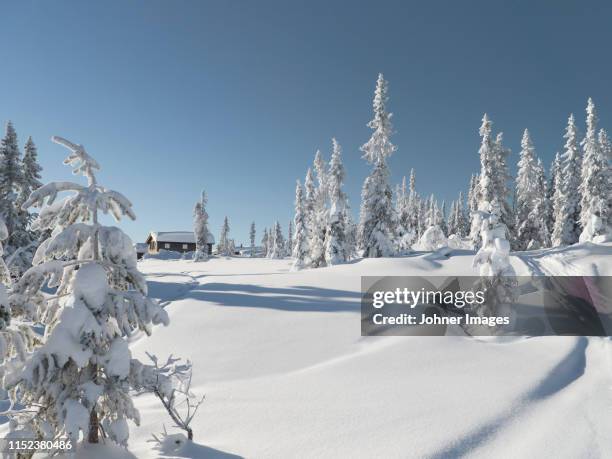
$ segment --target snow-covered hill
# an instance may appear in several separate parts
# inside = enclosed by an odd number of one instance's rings
[[[471,266],[472,253],[465,251],[446,258],[427,253],[401,258],[361,260],[332,268],[290,272],[290,260],[218,258],[206,262],[145,260],[139,266],[147,275],[152,295],[167,303],[171,326],[157,328],[151,338],[136,340],[130,348],[140,358],[149,350],[162,357],[172,354],[191,359],[194,364],[193,390],[207,397],[194,423],[195,443],[189,450],[176,450],[175,457],[334,458],[501,457],[609,457],[612,452],[612,381],[609,340],[554,337],[525,339],[481,340],[452,337],[361,337],[359,309],[360,275],[474,274]],[[612,246],[590,245],[566,249],[519,253],[511,258],[517,274],[585,274],[612,275]],[[171,422],[155,398],[143,395],[136,400],[143,419],[141,427],[132,429],[129,449],[139,458],[160,456],[146,440]]]

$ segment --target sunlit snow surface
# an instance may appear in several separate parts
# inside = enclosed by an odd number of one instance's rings
[[[131,426],[130,451],[139,458],[168,457],[221,458],[240,456],[251,458],[434,458],[468,457],[491,458],[572,458],[612,456],[612,371],[609,340],[568,337],[485,339],[480,340],[454,337],[392,337],[364,338],[360,336],[359,293],[361,275],[473,275],[473,252],[459,251],[449,257],[421,253],[402,258],[362,260],[331,268],[290,272],[291,260],[214,258],[207,262],[147,260],[138,263],[147,276],[151,294],[166,303],[171,325],[157,327],[150,338],[136,338],[130,346],[134,355],[144,359],[146,350],[164,358],[170,353],[194,361],[193,392],[207,396],[194,423],[195,443],[157,450],[147,440],[166,426],[170,434],[179,434],[158,401],[149,395],[136,398],[143,419],[140,427]],[[612,245],[592,245],[513,254],[510,260],[517,274],[612,275]]]

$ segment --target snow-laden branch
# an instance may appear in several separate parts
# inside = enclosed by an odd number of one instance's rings
[[[58,136],[53,136],[51,140],[56,143],[65,147],[72,152],[63,162],[74,167],[73,174],[83,174],[88,180],[90,185],[95,185],[96,181],[94,170],[100,170],[100,167],[96,160],[87,154],[83,145],[75,144],[68,140]]]

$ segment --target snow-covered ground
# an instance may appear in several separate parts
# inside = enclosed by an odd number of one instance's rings
[[[400,258],[362,260],[331,268],[290,272],[290,260],[236,258],[216,259],[201,263],[148,259],[138,264],[147,275],[151,295],[164,301],[172,323],[167,327],[157,327],[151,337],[136,340],[131,346],[133,354],[144,359],[146,350],[164,358],[171,353],[194,362],[193,391],[207,396],[194,423],[195,446],[162,457],[332,458],[509,457],[557,458],[612,457],[612,371],[609,339],[554,337],[524,339],[482,340],[453,337],[361,337],[359,307],[360,275],[472,275],[472,252],[462,251],[447,259],[427,253]],[[612,275],[612,245],[579,245],[566,249],[517,253],[510,258],[517,274]],[[145,440],[173,424],[157,400],[150,396],[139,396],[136,403],[142,414],[142,425],[131,432],[130,449],[138,458],[160,457]]]

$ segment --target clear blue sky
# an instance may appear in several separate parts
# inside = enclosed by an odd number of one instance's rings
[[[2,3],[0,120],[13,119],[22,144],[31,134],[39,148],[45,181],[69,178],[69,169],[61,164],[65,151],[49,142],[50,135],[60,135],[85,145],[103,166],[99,181],[126,194],[133,202],[139,220],[122,225],[134,240],[141,241],[149,230],[191,230],[193,205],[203,187],[208,191],[211,229],[218,236],[223,216],[228,214],[234,238],[246,242],[250,222],[255,219],[259,231],[279,219],[285,230],[292,213],[295,179],[302,178],[318,147],[328,156],[333,135],[343,146],[349,194],[354,213],[358,213],[360,187],[368,171],[358,149],[370,136],[371,101],[377,72],[383,72],[390,84],[390,108],[394,113],[397,151],[390,161],[394,183],[415,167],[418,190],[425,194],[435,192],[442,199],[453,199],[478,167],[478,129],[483,112],[487,111],[513,151],[511,163],[516,164],[522,130],[529,127],[537,150],[547,164],[563,143],[562,135],[569,112],[575,112],[582,127],[587,96],[594,97],[603,127],[612,127],[612,2],[515,1],[418,1],[306,1],[115,1],[11,1]]]

